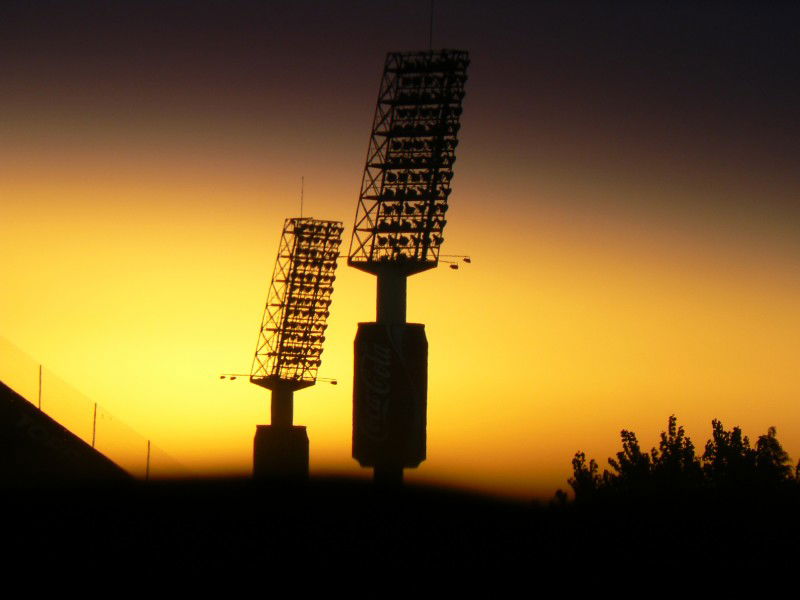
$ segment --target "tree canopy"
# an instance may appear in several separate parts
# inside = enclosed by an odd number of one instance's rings
[[[702,456],[697,456],[694,445],[675,416],[670,415],[666,431],[661,432],[659,444],[648,452],[643,451],[634,431],[621,430],[622,450],[608,460],[611,470],[606,469],[600,475],[598,463],[593,459],[588,460],[584,452],[578,451],[572,459],[573,475],[568,481],[578,501],[605,494],[622,492],[670,494],[687,490],[796,485],[800,482],[800,464],[792,470],[789,456],[778,441],[775,427],[770,427],[766,434],[759,437],[754,448],[738,426],[727,431],[719,420],[712,420],[712,437],[706,442]]]

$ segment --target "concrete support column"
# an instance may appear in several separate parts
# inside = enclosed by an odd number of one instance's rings
[[[406,320],[406,310],[407,278],[405,274],[399,273],[394,269],[388,268],[378,271],[377,276],[377,306],[376,314],[378,323],[389,324],[404,324]]]
[[[394,268],[381,269],[377,274],[377,295],[376,318],[377,323],[391,325],[400,325],[406,323],[407,296],[407,275]],[[374,468],[374,482],[377,486],[388,489],[401,487],[403,482],[403,466],[389,462],[379,461]]]
[[[308,479],[309,463],[309,442],[305,426],[293,426],[293,390],[290,386],[279,383],[271,391],[271,425],[258,425],[254,442],[253,477],[259,480],[286,483],[302,483]]]
[[[279,386],[271,391],[271,425],[274,427],[291,427],[293,424],[293,391],[287,387]]]
[[[301,426],[278,427],[271,425],[258,425],[254,441],[254,453],[253,476],[257,480],[281,483],[302,483],[308,480],[309,464],[309,444],[306,428]]]

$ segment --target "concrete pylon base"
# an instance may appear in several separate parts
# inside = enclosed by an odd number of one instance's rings
[[[294,482],[303,482],[308,479],[309,467],[309,442],[305,426],[285,426],[257,425],[254,443],[254,452],[253,475],[255,479]]]

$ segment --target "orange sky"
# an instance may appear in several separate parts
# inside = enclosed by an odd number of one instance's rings
[[[625,70],[614,61],[649,46],[621,48],[575,36],[564,72],[549,73],[522,59],[562,46],[538,47],[497,16],[493,36],[476,38],[479,5],[466,3],[462,20],[442,32],[443,44],[473,52],[444,252],[471,254],[472,266],[423,273],[409,280],[409,321],[425,323],[430,347],[428,460],[406,479],[459,485],[505,495],[548,497],[565,483],[572,454],[580,448],[603,463],[618,447],[619,429],[634,429],[648,448],[674,412],[699,448],[709,435],[711,418],[742,427],[752,440],[772,425],[795,461],[800,457],[798,226],[798,155],[785,150],[797,124],[780,127],[763,114],[778,115],[797,90],[783,87],[774,58],[785,39],[774,32],[775,49],[762,40],[751,71],[773,65],[757,82],[765,95],[751,97],[724,77],[742,67],[710,41],[718,76],[693,88],[693,103],[658,105],[658,97],[672,90],[669,69],[636,96],[614,84]],[[199,472],[248,471],[254,426],[267,420],[267,393],[243,381],[219,381],[219,373],[248,371],[284,217],[297,215],[300,176],[305,176],[306,213],[351,226],[384,51],[404,48],[403,35],[342,45],[341,73],[327,51],[318,75],[306,72],[314,52],[293,53],[288,34],[277,34],[252,52],[262,62],[248,71],[246,46],[220,34],[198,48],[199,33],[217,30],[199,17],[168,39],[191,39],[192,45],[160,40],[169,66],[193,65],[173,80],[152,56],[141,56],[120,42],[104,63],[91,41],[84,50],[68,43],[62,60],[37,58],[35,35],[19,43],[4,76],[13,75],[0,103],[0,243],[4,286],[0,299],[0,333],[180,460]],[[374,319],[374,279],[343,265],[339,269],[321,374],[341,381],[296,393],[295,423],[309,426],[312,472],[362,473],[350,456],[352,343],[357,322]],[[346,25],[319,18],[310,24],[332,39],[349,40]],[[701,24],[684,61],[709,55]],[[283,7],[288,31],[298,30],[309,14]],[[548,19],[568,33],[584,22],[567,14]],[[603,14],[595,27],[624,27]],[[730,17],[729,41],[744,35]],[[81,52],[91,52],[98,65],[80,63]],[[289,80],[282,76],[281,57],[291,65]],[[607,85],[592,69],[610,69]],[[458,14],[457,6],[443,3],[440,11]],[[228,51],[236,55],[231,64],[218,57]],[[709,74],[698,67],[686,80]]]

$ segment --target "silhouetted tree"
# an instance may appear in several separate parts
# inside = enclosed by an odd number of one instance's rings
[[[784,451],[776,436],[776,428],[773,426],[768,429],[767,434],[760,436],[756,444],[756,465],[759,476],[762,481],[776,483],[785,482],[791,479],[793,474],[788,453]]]
[[[746,572],[750,565],[767,566],[770,572],[785,566],[791,568],[796,560],[796,541],[800,532],[796,512],[800,502],[800,462],[794,467],[778,440],[774,426],[752,444],[738,426],[728,430],[716,419],[712,421],[712,434],[701,455],[673,414],[656,447],[644,452],[634,432],[621,430],[622,449],[607,461],[610,466],[600,474],[597,463],[579,450],[572,459],[573,474],[568,481],[575,493],[574,502],[568,503],[562,491],[553,502],[554,531],[568,541],[570,548],[593,548],[596,555],[609,557],[611,569],[631,574],[633,565],[640,564],[642,573],[663,567],[662,573],[682,572],[688,564],[734,568]]]
[[[607,460],[613,471],[605,470],[601,476],[597,464],[593,459],[588,461],[583,452],[577,452],[572,460],[573,476],[567,480],[575,492],[576,500],[588,499],[602,493],[617,491],[670,494],[676,491],[714,487],[782,485],[791,482],[800,484],[800,463],[793,469],[788,455],[777,440],[776,428],[770,427],[766,435],[760,436],[754,449],[739,427],[727,431],[719,420],[712,420],[712,438],[708,440],[701,458],[696,457],[694,445],[674,415],[670,415],[667,430],[661,433],[659,445],[648,453],[642,451],[634,431],[621,430],[622,450]]]
[[[622,430],[621,434],[622,444],[622,451],[616,454],[617,460],[609,458],[608,462],[616,473],[605,477],[606,481],[618,486],[629,487],[641,486],[650,480],[652,466],[649,455],[641,451],[635,432]]]
[[[588,465],[586,463],[586,457],[584,452],[577,452],[572,460],[573,472],[573,477],[568,479],[568,483],[572,488],[578,501],[592,497],[602,484],[602,480],[598,474],[598,466],[595,460],[591,459]]]
[[[729,485],[742,484],[752,479],[755,472],[757,451],[752,449],[747,436],[743,436],[740,427],[735,427],[730,431],[726,431],[719,420],[713,419],[712,424],[712,439],[707,441],[702,459],[703,463],[703,471],[707,481],[716,485]]]
[[[696,485],[702,481],[702,472],[699,459],[695,455],[694,445],[686,435],[683,427],[678,425],[676,415],[670,415],[667,430],[661,433],[659,446],[650,450],[649,454],[642,451],[635,433],[627,430],[621,431],[622,451],[616,454],[616,458],[608,461],[615,473],[604,473],[603,481],[615,487],[641,490],[659,488],[665,490]]]
[[[693,443],[685,433],[683,426],[678,426],[676,416],[672,414],[669,418],[667,431],[661,433],[659,447],[651,449],[652,476],[662,485],[689,487],[696,485],[702,481],[702,471],[699,460],[696,456]]]

